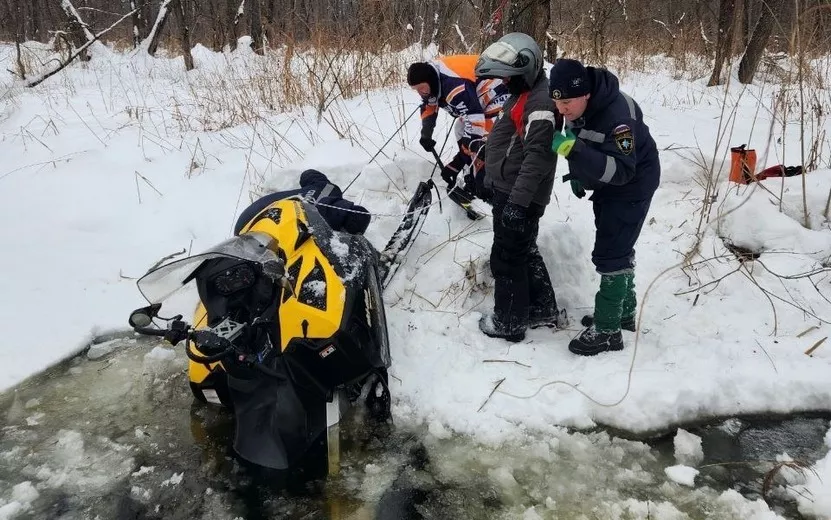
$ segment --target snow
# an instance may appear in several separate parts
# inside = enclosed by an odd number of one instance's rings
[[[809,356],[804,352],[831,333],[831,287],[825,270],[831,256],[831,229],[823,214],[831,183],[831,160],[805,177],[809,228],[803,227],[802,178],[772,179],[745,188],[727,184],[728,147],[746,142],[760,150],[759,167],[799,163],[798,124],[786,125],[784,156],[780,143],[765,151],[767,141],[782,138],[782,124],[759,106],[771,106],[777,89],[770,85],[705,87],[706,78],[676,79],[661,70],[651,74],[631,72],[622,77],[623,88],[640,103],[661,152],[663,179],[637,247],[637,288],[641,309],[639,334],[624,332],[625,350],[590,358],[573,357],[565,346],[577,334],[580,315],[591,310],[598,279],[589,260],[594,234],[591,203],[574,198],[566,184],[555,182],[554,198],[540,224],[539,244],[561,303],[575,323],[567,331],[534,330],[516,346],[484,337],[478,330],[479,314],[493,305],[487,259],[492,238],[489,219],[471,223],[452,203],[433,206],[423,230],[385,295],[393,362],[391,384],[396,419],[427,423],[436,438],[463,433],[494,445],[530,432],[549,433],[560,427],[588,428],[601,424],[643,433],[663,430],[684,422],[745,413],[827,410],[831,401],[831,348],[824,343]],[[333,102],[327,120],[310,107],[296,110],[280,99],[263,101],[252,78],[274,64],[242,47],[235,53],[215,54],[198,45],[193,52],[198,69],[185,74],[181,60],[118,53],[96,45],[92,62],[71,67],[32,90],[22,89],[5,76],[0,82],[0,211],[3,251],[0,261],[4,340],[0,345],[0,391],[85,348],[97,334],[126,329],[129,311],[144,304],[134,282],[149,266],[173,252],[200,252],[228,237],[237,215],[253,197],[270,190],[294,188],[301,170],[317,167],[343,188],[360,172],[346,196],[375,213],[366,237],[379,249],[387,242],[418,182],[429,177],[433,162],[416,144],[420,121],[413,117],[373,164],[368,161],[418,103],[415,95],[403,85]],[[813,499],[799,506],[817,516],[831,515],[831,461],[826,457],[813,468],[821,478],[806,480]],[[727,492],[718,503],[742,518],[775,518],[766,505]],[[698,228],[704,194],[701,183],[702,163],[720,171],[711,222]],[[164,314],[191,314],[197,297],[191,288],[165,304]],[[182,351],[157,348],[144,361],[160,370]],[[675,448],[694,465],[698,454],[694,441],[679,434]],[[724,242],[762,254],[757,260],[739,263]],[[718,135],[723,103],[730,119],[732,138]],[[11,59],[12,47],[0,45],[0,66]],[[449,128],[450,117],[441,115],[437,135]],[[409,57],[395,55],[402,77]],[[40,475],[42,482],[70,474]],[[30,46],[45,55],[46,47]]]
[[[168,480],[162,481],[160,485],[163,487],[170,486],[175,486],[181,483],[183,479],[184,473],[174,473]]]
[[[806,481],[804,485],[794,486],[791,490],[791,494],[797,501],[800,513],[807,516],[813,516],[824,519],[831,518],[831,451],[808,471],[803,472]],[[826,435],[825,442],[826,446],[831,449],[831,429]]]
[[[38,498],[39,494],[37,490],[29,480],[13,486],[11,493],[11,502],[5,503],[0,497],[0,520],[9,520],[30,509],[30,504]]]
[[[665,472],[668,478],[677,483],[683,485],[690,487],[694,487],[694,482],[695,478],[699,473],[699,471],[692,467],[681,465],[677,465],[665,468]]]
[[[676,460],[679,464],[695,465],[700,463],[704,457],[701,438],[682,429],[679,429],[674,439],[674,453]]]

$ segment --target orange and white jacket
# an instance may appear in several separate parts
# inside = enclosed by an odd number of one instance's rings
[[[502,106],[510,95],[502,81],[498,79],[483,79],[477,80],[474,71],[479,55],[451,55],[438,58],[429,62],[435,69],[438,75],[439,91],[424,99],[421,108],[422,127],[421,136],[431,138],[436,124],[438,108],[442,108],[455,117],[459,117],[463,124],[463,132],[459,144],[463,151],[471,157],[478,150],[492,127],[496,117],[502,111]]]

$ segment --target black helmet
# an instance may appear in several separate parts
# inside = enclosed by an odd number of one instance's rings
[[[486,48],[480,57],[476,65],[475,70],[477,77],[490,78],[500,78],[521,76],[529,87],[534,85],[543,67],[542,53],[538,44],[529,35],[517,32],[507,34]]]

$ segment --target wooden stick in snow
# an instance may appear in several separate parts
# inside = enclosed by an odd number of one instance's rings
[[[478,413],[482,410],[499,387],[505,380],[507,378],[501,378],[496,384],[485,401],[482,404],[477,411]]]

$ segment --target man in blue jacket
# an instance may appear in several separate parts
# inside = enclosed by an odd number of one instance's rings
[[[608,71],[584,66],[577,60],[559,59],[550,71],[549,90],[558,111],[566,119],[565,132],[554,136],[553,150],[567,159],[570,173],[563,180],[570,180],[573,193],[579,198],[585,197],[585,190],[591,190],[595,220],[596,234],[592,260],[601,277],[600,288],[596,295],[594,316],[584,316],[582,322],[586,329],[568,345],[571,352],[582,355],[590,355],[623,349],[621,329],[635,331],[636,297],[634,286],[634,248],[660,180],[660,164],[656,145],[643,118],[642,110],[631,97],[620,91],[617,77]]]
[[[366,208],[355,204],[343,198],[341,189],[336,185],[330,182],[326,175],[314,169],[310,169],[300,173],[300,189],[276,192],[265,196],[254,202],[242,212],[234,228],[234,234],[238,235],[243,228],[258,214],[275,201],[281,200],[292,196],[299,195],[318,204],[317,209],[326,222],[336,231],[342,231],[352,234],[364,234],[370,222],[370,215]]]

